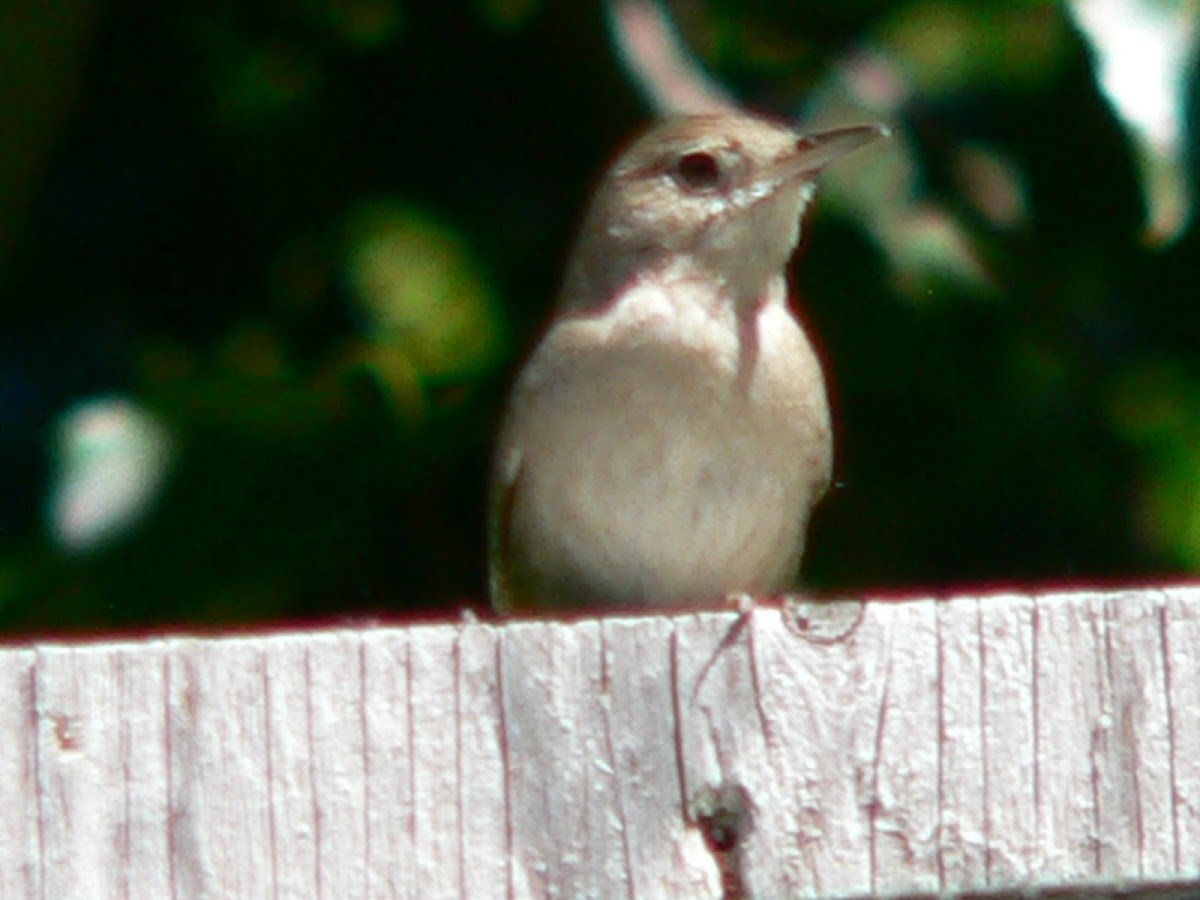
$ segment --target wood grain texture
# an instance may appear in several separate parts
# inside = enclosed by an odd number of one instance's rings
[[[1116,592],[774,604],[753,609],[581,620],[443,624],[113,643],[43,644],[0,651],[0,896],[9,897],[789,897],[928,896],[986,892],[1200,891],[1200,588]]]

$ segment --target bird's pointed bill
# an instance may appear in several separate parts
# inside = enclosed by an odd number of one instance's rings
[[[781,164],[786,172],[785,177],[799,176],[812,177],[829,164],[877,140],[891,136],[892,129],[884,123],[841,128],[814,134],[797,134],[796,154]]]

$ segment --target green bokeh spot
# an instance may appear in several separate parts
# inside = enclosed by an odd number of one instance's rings
[[[502,321],[492,287],[465,243],[455,231],[417,211],[402,207],[371,207],[354,216],[350,229],[348,266],[356,302],[365,316],[368,338],[404,352],[423,379],[438,382],[463,380],[487,371],[502,356],[505,344]]]

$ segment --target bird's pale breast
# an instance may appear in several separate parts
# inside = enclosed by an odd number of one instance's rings
[[[559,320],[543,339],[517,385],[512,403],[523,410],[518,423],[511,417],[502,433],[500,451],[517,461],[503,511],[505,578],[517,606],[611,606],[705,602],[734,591],[769,592],[788,586],[798,568],[809,512],[830,481],[832,442],[826,394],[818,360],[801,327],[787,310],[781,277],[749,327],[739,327],[730,305],[707,306],[659,287],[641,286],[642,296],[597,315]]]

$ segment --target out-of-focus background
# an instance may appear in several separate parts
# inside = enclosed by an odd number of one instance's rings
[[[1200,569],[1200,262],[1193,214],[1196,6],[1181,0],[933,0],[626,2],[608,6],[544,0],[310,0],[293,4],[8,1],[0,11],[0,632],[17,634],[435,613],[479,602],[484,590],[484,505],[489,447],[507,382],[545,317],[588,188],[618,145],[663,107],[672,82],[822,125],[888,120],[899,134],[832,170],[808,222],[794,281],[829,368],[838,422],[839,482],[816,520],[806,567],[808,585],[835,592],[973,589],[982,584],[1133,582],[1185,576]]]

